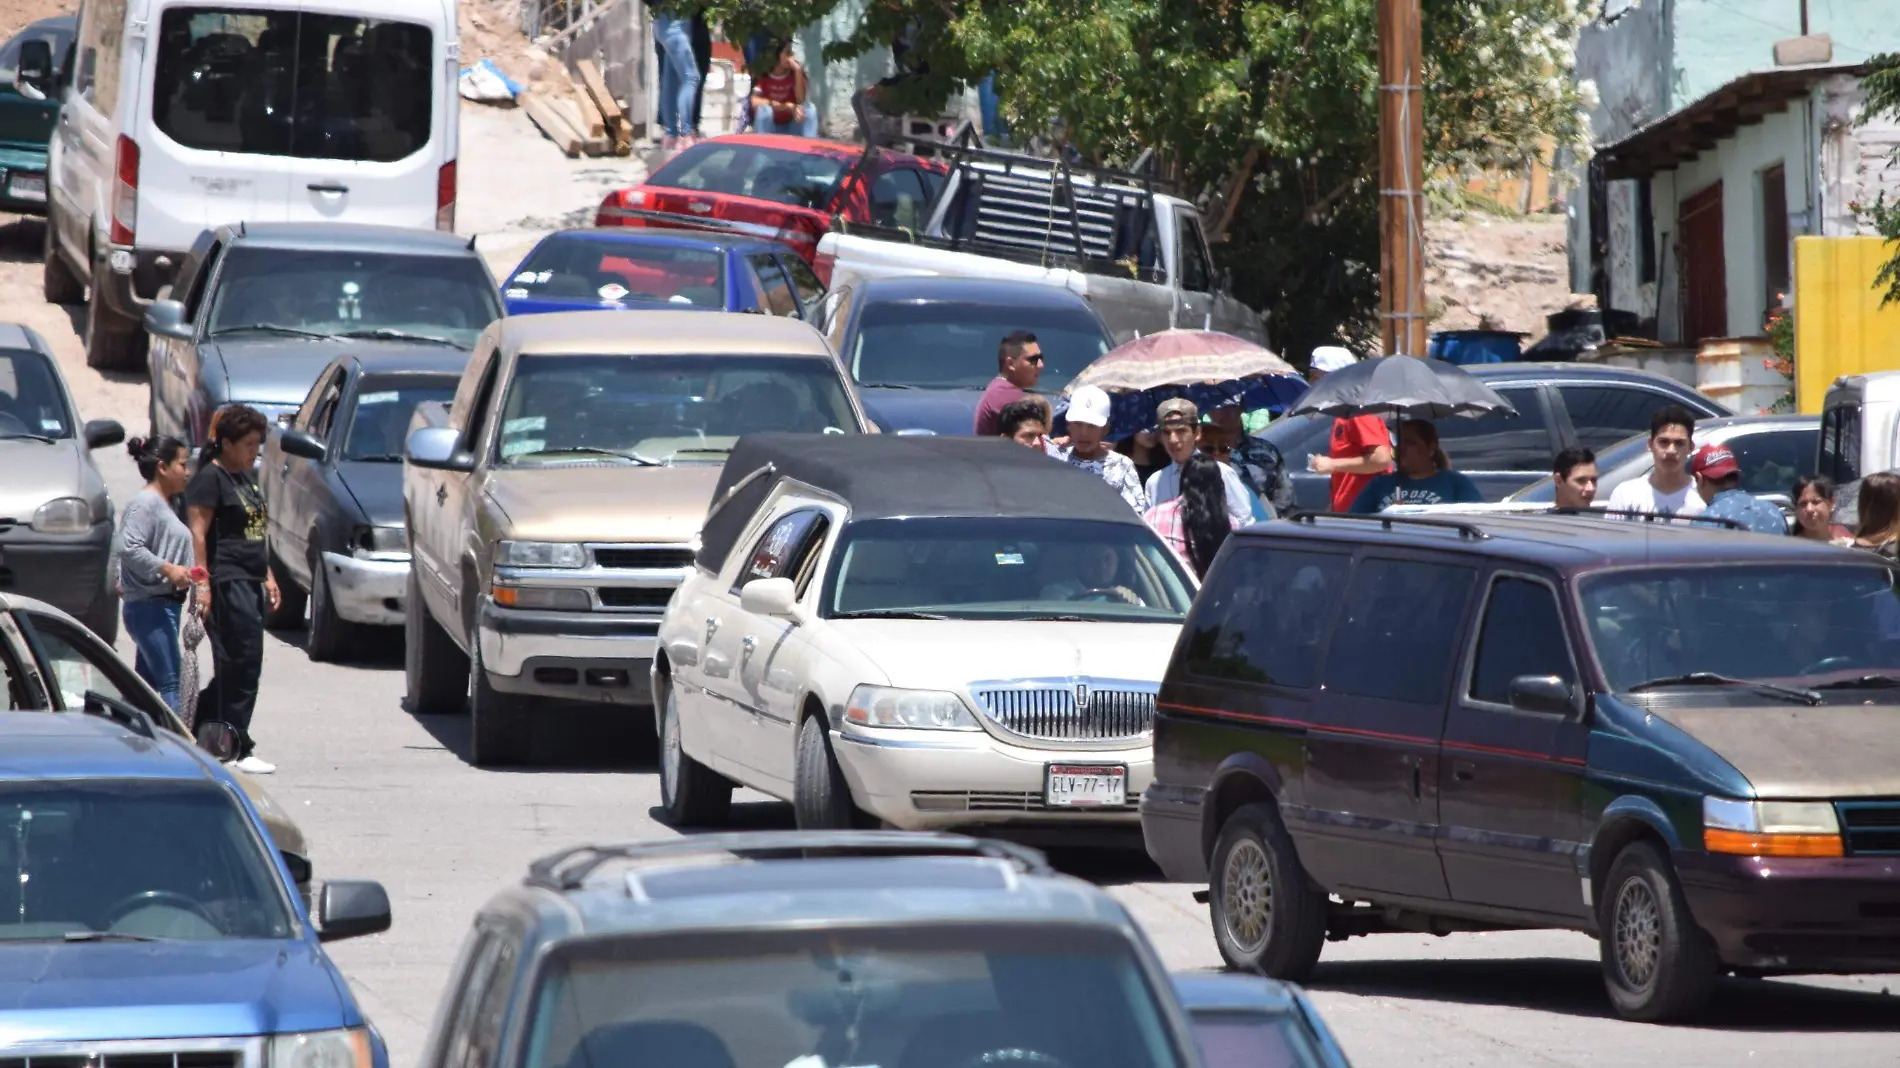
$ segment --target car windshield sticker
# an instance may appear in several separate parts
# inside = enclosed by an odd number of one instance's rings
[[[61,422],[56,419],[40,419],[41,430],[50,433],[55,433],[61,430],[62,426]]]
[[[597,292],[603,300],[616,301],[627,295],[629,291],[624,287],[616,283],[609,283],[600,287]]]
[[[341,287],[341,296],[338,302],[338,320],[360,320],[361,314],[359,295],[361,286],[355,281],[345,281]]]
[[[505,296],[512,299],[519,298],[525,298],[529,296],[529,289],[518,287],[510,287],[505,292]]]
[[[511,457],[524,454],[538,452],[545,448],[545,439],[535,438],[522,438],[511,441],[504,441],[501,445],[501,452],[504,457]]]
[[[1002,566],[1021,565],[1025,562],[1023,554],[1014,552],[996,553],[995,558],[997,564]]]
[[[397,401],[400,395],[398,391],[391,390],[363,394],[358,401],[358,407],[389,403]]]
[[[538,431],[546,428],[546,416],[535,416],[533,417],[523,417],[507,420],[503,424],[503,433],[508,434],[516,434],[531,431]]]
[[[524,271],[517,274],[512,280],[517,283],[530,284],[535,283],[538,279],[536,272],[530,271]]]

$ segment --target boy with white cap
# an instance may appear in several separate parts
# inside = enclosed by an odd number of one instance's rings
[[[1149,506],[1148,497],[1130,458],[1111,449],[1105,441],[1111,415],[1111,403],[1108,394],[1098,387],[1086,386],[1076,390],[1070,399],[1066,414],[1069,445],[1064,447],[1051,444],[1045,447],[1048,454],[1096,475],[1116,489],[1137,513],[1145,513]]]
[[[1383,420],[1374,414],[1335,419],[1330,437],[1328,456],[1311,456],[1309,466],[1313,472],[1331,475],[1331,511],[1347,513],[1362,490],[1374,477],[1392,471],[1394,456],[1390,432]],[[1329,373],[1351,366],[1357,359],[1350,350],[1337,346],[1320,346],[1313,350],[1308,373],[1309,381],[1316,383]]]

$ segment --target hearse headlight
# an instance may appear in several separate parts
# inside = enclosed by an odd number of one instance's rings
[[[980,731],[980,728],[967,706],[956,694],[943,691],[904,689],[861,684],[853,692],[847,704],[845,719],[850,723],[870,727]]]

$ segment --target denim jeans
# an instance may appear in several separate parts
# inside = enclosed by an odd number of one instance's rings
[[[655,35],[663,54],[658,105],[660,123],[664,134],[678,136],[693,132],[691,124],[694,104],[700,85],[700,76],[692,47],[691,20],[675,16],[656,14],[653,19]]]
[[[808,101],[804,106],[805,113],[803,118],[780,123],[775,119],[773,108],[769,105],[758,105],[753,112],[753,130],[762,134],[785,134],[813,138],[818,136],[817,109]]]
[[[174,712],[179,710],[180,638],[180,622],[183,605],[180,601],[162,598],[124,600],[122,607],[124,625],[136,648],[135,669],[138,675],[150,684]]]

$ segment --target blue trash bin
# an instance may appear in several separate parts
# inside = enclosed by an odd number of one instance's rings
[[[1463,330],[1434,332],[1429,338],[1428,356],[1459,365],[1490,364],[1517,361],[1521,355],[1524,334],[1504,331]]]

